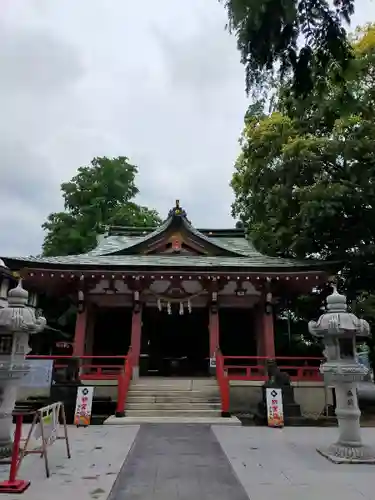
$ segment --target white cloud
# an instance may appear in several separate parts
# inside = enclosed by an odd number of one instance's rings
[[[247,104],[244,88],[244,70],[240,63],[235,39],[225,31],[226,11],[217,0],[190,0],[186,2],[171,0],[2,0],[2,14],[0,22],[0,172],[1,176],[0,249],[3,255],[37,254],[40,250],[43,235],[40,226],[50,212],[62,208],[59,184],[69,179],[80,165],[88,163],[95,156],[126,155],[139,166],[140,202],[157,208],[164,217],[175,198],[179,198],[196,226],[234,226],[229,214],[232,195],[229,182],[238,148],[237,142]],[[358,15],[353,24],[366,22],[375,16],[373,0],[357,0]]]

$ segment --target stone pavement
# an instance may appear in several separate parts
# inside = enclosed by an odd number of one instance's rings
[[[214,427],[213,430],[230,461],[238,477],[244,486],[251,500],[269,500],[273,498],[280,500],[318,500],[322,498],[336,498],[342,500],[371,500],[375,499],[375,465],[335,465],[318,454],[315,449],[335,441],[338,435],[336,428],[312,428],[292,427],[281,429],[272,429],[264,427],[238,427],[232,428]],[[367,444],[375,446],[375,428],[364,428],[362,432],[363,441]]]
[[[31,486],[22,495],[8,494],[0,494],[0,500],[70,500],[106,500],[138,431],[139,426],[119,428],[99,426],[94,426],[87,428],[77,428],[69,425],[68,431],[71,451],[71,459],[67,458],[64,440],[56,441],[48,450],[48,454],[51,476],[47,479],[45,473],[44,462],[38,454],[25,456],[17,478],[31,480]],[[0,480],[8,479],[9,466],[0,466]],[[28,426],[25,426],[25,435]]]
[[[316,452],[314,448],[332,443],[337,436],[337,428],[295,428],[273,429],[261,427],[236,427],[178,424],[148,424],[140,426],[93,426],[86,429],[69,427],[72,458],[67,460],[63,441],[56,442],[49,450],[51,477],[46,480],[43,460],[37,454],[24,458],[19,477],[31,480],[31,487],[22,495],[0,495],[0,500],[74,500],[108,500],[132,500],[183,500],[187,498],[225,500],[315,500],[326,497],[338,498],[342,500],[371,500],[375,498],[374,489],[375,465],[336,465],[329,462]],[[363,441],[375,447],[375,428],[366,428],[362,430]],[[0,479],[5,479],[9,467],[1,466]]]
[[[235,474],[209,425],[189,424],[146,424],[141,426],[139,433],[116,482],[109,500],[191,500],[191,498],[210,500],[248,500],[246,493]]]

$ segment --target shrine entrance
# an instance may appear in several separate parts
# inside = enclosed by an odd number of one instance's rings
[[[142,317],[142,335],[140,365],[140,375],[147,376],[201,377],[209,375],[209,343],[208,312],[207,308],[195,308],[189,313],[180,314],[177,306],[172,305],[171,311],[160,311],[155,307],[144,307]]]

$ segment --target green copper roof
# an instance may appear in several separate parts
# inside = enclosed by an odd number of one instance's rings
[[[116,235],[109,235],[101,239],[96,248],[86,254],[81,255],[96,256],[113,254],[117,254],[122,251],[130,249],[134,246],[144,242],[149,238],[162,233],[162,231],[155,231],[144,236]],[[228,237],[207,236],[195,229],[195,234],[200,236],[206,241],[220,248],[236,254],[239,256],[250,256],[252,257],[261,255],[245,237],[244,235]],[[215,234],[215,230],[206,231]]]
[[[177,205],[170,211],[167,219],[162,225],[156,228],[127,228],[115,227],[109,228],[108,232],[100,237],[97,247],[85,254],[53,257],[4,257],[5,261],[12,267],[18,263],[20,267],[57,268],[62,268],[76,269],[80,267],[89,268],[119,268],[123,269],[152,268],[174,269],[179,268],[195,268],[205,269],[223,268],[241,271],[253,269],[270,269],[284,271],[302,269],[318,269],[323,265],[316,261],[300,261],[266,256],[257,251],[252,244],[245,237],[244,231],[240,229],[203,229],[199,230],[193,227],[187,218],[186,212]],[[163,254],[151,254],[145,255],[140,253],[140,246],[159,240],[164,233],[173,230],[184,230],[203,245],[209,245],[212,250],[209,255]]]
[[[56,257],[24,258],[11,258],[6,260],[15,261],[22,261],[25,266],[37,265],[37,267],[66,267],[71,269],[83,266],[87,268],[134,268],[138,267],[187,268],[193,267],[206,268],[231,268],[243,271],[250,268],[281,269],[286,270],[292,268],[307,268],[318,267],[312,262],[298,262],[286,259],[281,259],[263,256],[256,252],[253,256],[239,258],[218,256],[197,256],[168,254],[160,255],[97,255],[87,254]]]

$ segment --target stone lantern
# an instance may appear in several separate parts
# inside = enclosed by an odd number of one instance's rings
[[[45,318],[36,316],[33,308],[27,306],[28,298],[28,292],[22,287],[21,280],[16,287],[8,292],[8,305],[0,310],[0,458],[10,456],[12,449],[12,413],[16,402],[18,385],[20,381],[29,371],[30,365],[26,359],[26,356],[30,350],[29,343],[29,336],[43,330],[46,324]]]
[[[346,297],[338,293],[335,286],[333,293],[327,297],[327,311],[316,321],[310,321],[308,327],[311,334],[322,339],[325,346],[324,354],[326,359],[319,369],[323,375],[326,385],[335,387],[336,396],[336,413],[339,429],[339,439],[324,450],[318,448],[318,452],[334,463],[375,463],[375,451],[362,443],[360,432],[360,417],[361,413],[358,406],[357,389],[357,383],[363,380],[369,369],[358,363],[356,353],[356,335],[366,336],[370,335],[370,328],[368,323],[347,311]]]

